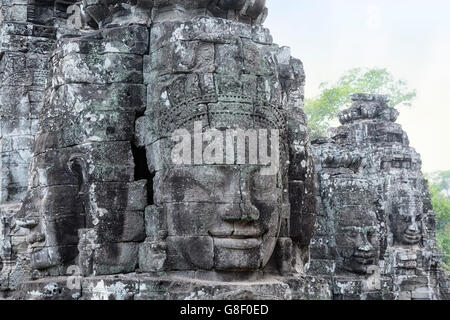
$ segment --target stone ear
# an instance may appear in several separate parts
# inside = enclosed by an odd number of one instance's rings
[[[84,191],[84,187],[86,186],[88,178],[87,167],[88,167],[87,162],[83,155],[79,155],[75,154],[70,157],[68,162],[67,164],[69,172],[74,176],[77,181],[79,193],[83,193]]]

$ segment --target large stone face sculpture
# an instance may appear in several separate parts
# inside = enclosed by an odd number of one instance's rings
[[[439,283],[444,283],[434,240],[434,219],[429,196],[420,172],[420,158],[408,145],[407,136],[395,122],[398,112],[386,106],[386,96],[355,95],[353,107],[341,114],[342,127],[335,130],[332,139],[317,141],[315,149],[320,189],[316,193],[316,177],[303,106],[305,75],[301,61],[290,56],[290,49],[273,44],[269,31],[261,26],[268,13],[263,0],[215,0],[193,1],[171,0],[63,0],[0,0],[0,105],[1,109],[0,264],[1,298],[36,299],[326,299],[436,299]],[[314,236],[318,196],[320,200],[317,231]]]
[[[380,229],[376,209],[370,201],[371,197],[368,189],[364,190],[364,185],[368,182],[363,180],[345,177],[340,177],[332,180],[332,184],[336,188],[332,191],[339,194],[342,206],[338,205],[334,207],[337,211],[335,226],[335,235],[338,258],[339,263],[337,269],[353,273],[364,274],[371,273],[370,268],[378,264],[380,253]],[[350,194],[348,191],[349,187],[353,190]]]
[[[84,31],[74,36],[60,38],[53,49],[50,61],[50,79],[37,129],[29,173],[29,188],[19,214],[27,224],[27,256],[29,260],[29,277],[40,280],[23,283],[18,295],[23,298],[48,298],[69,297],[86,299],[107,297],[145,299],[183,299],[191,295],[191,291],[207,292],[206,298],[232,298],[257,298],[296,299],[329,297],[328,285],[318,278],[302,276],[303,266],[306,262],[316,214],[315,180],[303,106],[304,73],[301,62],[291,57],[288,49],[275,46],[268,31],[260,26],[266,12],[263,1],[84,1],[82,8]],[[193,137],[192,162],[175,162],[173,154],[186,136]],[[74,272],[83,276],[80,287],[68,286],[63,277]],[[226,145],[227,134],[237,134],[237,139]],[[115,293],[113,289],[118,282],[125,287],[123,291]],[[224,136],[221,160],[219,135]],[[56,282],[55,291],[46,290]],[[200,154],[197,149],[200,137]]]
[[[177,269],[191,269],[195,267],[206,270],[247,271],[263,269],[272,255],[280,229],[282,209],[282,193],[280,175],[262,176],[258,167],[221,166],[215,167],[201,167],[171,169],[168,174],[162,173],[164,181],[161,189],[166,193],[162,201],[163,213],[166,217],[168,226],[168,263]],[[200,199],[200,195],[206,196]]]
[[[440,297],[439,280],[443,272],[439,270],[435,239],[431,232],[435,220],[426,186],[426,181],[422,178],[420,156],[410,147],[407,135],[395,121],[399,115],[396,110],[387,106],[388,97],[378,95],[358,94],[353,96],[353,105],[339,115],[342,127],[330,130],[330,138],[316,140],[313,146],[317,159],[316,165],[319,177],[321,202],[318,219],[319,224],[318,231],[312,243],[312,259],[309,270],[314,274],[326,274],[333,275],[333,292],[336,299],[436,299]],[[359,250],[350,250],[352,240],[351,235],[345,234],[340,221],[346,224],[357,223],[361,225],[360,230],[366,230],[365,234],[353,233],[361,246]],[[335,180],[340,180],[341,189],[335,190]],[[339,249],[348,242],[348,251]],[[351,257],[352,252],[354,259],[348,258],[349,264],[345,266],[346,257]],[[329,221],[338,221],[337,227]],[[344,256],[344,268],[340,267],[342,262]]]
[[[32,152],[33,141],[37,131],[39,114],[42,108],[47,81],[50,72],[49,59],[51,48],[57,37],[67,32],[66,23],[68,15],[66,11],[67,7],[76,1],[67,1],[61,2],[36,0],[30,1],[16,0],[0,1],[0,104],[1,108],[0,165],[1,170],[0,191],[0,227],[3,231],[3,235],[0,239],[0,246],[7,248],[2,252],[1,259],[3,266],[0,272],[0,289],[6,291],[15,289],[22,280],[30,276],[29,259],[27,252],[27,238],[30,228],[34,227],[37,222],[33,220],[27,220],[19,211],[26,194],[29,177],[28,173]]]
[[[405,187],[401,187],[396,195],[393,195],[393,205],[391,209],[390,224],[390,228],[393,234],[395,244],[400,245],[418,245],[422,240],[422,227],[423,207],[422,194]]]
[[[286,112],[282,104],[282,85],[279,77],[276,57],[280,50],[271,45],[267,37],[258,42],[246,37],[258,31],[244,25],[230,33],[226,32],[237,25],[232,23],[206,18],[183,23],[163,22],[153,28],[151,43],[152,56],[147,67],[149,78],[149,103],[145,115],[137,120],[137,136],[141,146],[145,146],[150,170],[155,172],[155,205],[160,207],[168,228],[167,249],[169,269],[188,270],[199,268],[204,270],[247,271],[263,269],[272,255],[280,231],[283,203],[287,215],[288,195],[282,191],[287,189],[287,161]],[[225,140],[219,141],[221,153],[206,165],[203,156],[203,129],[215,129],[215,134],[227,138],[227,130],[236,130],[236,134],[257,134],[259,130],[278,130],[280,149],[273,152],[282,152],[274,166],[280,168],[269,175],[263,175],[261,166],[234,158],[235,147],[222,145]],[[171,136],[176,130],[184,130],[195,139],[200,136],[201,150],[194,150],[192,166],[175,166],[171,157],[174,146]],[[208,34],[201,30],[210,26],[216,31]],[[162,64],[163,59],[170,60],[168,64]],[[243,146],[247,152],[251,148]],[[200,126],[196,133],[195,126]]]

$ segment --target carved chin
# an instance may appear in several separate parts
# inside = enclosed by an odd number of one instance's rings
[[[403,233],[401,238],[401,242],[406,245],[414,245],[419,243],[421,239],[421,235],[419,234],[413,234]]]
[[[214,238],[214,264],[216,270],[229,271],[254,271],[263,268],[269,260],[273,252],[276,242],[275,238],[264,239],[260,238],[234,239],[236,238]]]
[[[347,270],[355,273],[364,274],[368,273],[368,270],[370,266],[374,266],[376,262],[375,260],[375,256],[359,257],[361,256],[353,256],[351,257],[350,257],[346,266]]]

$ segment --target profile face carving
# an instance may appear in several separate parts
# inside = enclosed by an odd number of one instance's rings
[[[370,211],[365,211],[361,208],[349,207],[341,211],[338,218],[336,234],[336,244],[338,253],[342,260],[342,265],[343,269],[352,272],[362,274],[368,273],[370,267],[378,264],[380,248],[379,230],[378,221],[375,213]]]
[[[420,201],[420,196],[415,197],[415,196],[406,190],[400,190],[398,194],[393,200],[392,213],[390,218],[391,222],[391,228],[394,238],[395,244],[411,246],[409,245],[416,245],[420,243],[422,238],[422,219],[423,205]]]
[[[212,165],[169,169],[156,176],[157,181],[162,183],[161,188],[160,201],[162,202],[168,225],[168,245],[169,251],[180,253],[187,263],[198,269],[228,271],[250,271],[260,269],[267,264],[273,252],[280,228],[280,218],[282,198],[281,178],[279,174],[267,176],[260,173],[261,167],[249,165],[228,166],[224,165]]]

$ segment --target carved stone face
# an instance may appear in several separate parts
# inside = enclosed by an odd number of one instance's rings
[[[150,172],[156,171],[154,182],[155,205],[162,209],[168,230],[166,239],[167,257],[164,268],[168,270],[208,270],[231,271],[254,271],[262,269],[271,258],[279,234],[283,204],[283,190],[287,188],[287,168],[275,166],[272,175],[262,175],[260,171],[268,167],[249,164],[263,163],[260,156],[258,161],[236,161],[230,163],[247,163],[240,165],[223,165],[224,161],[195,161],[198,153],[192,151],[195,165],[185,161],[181,166],[171,156],[174,149],[170,142],[178,130],[185,130],[194,137],[194,150],[196,132],[218,131],[226,136],[227,129],[244,131],[255,130],[260,138],[261,129],[272,135],[266,147],[275,147],[271,130],[278,130],[280,139],[280,159],[287,160],[286,116],[281,106],[281,89],[266,95],[266,84],[275,82],[274,87],[281,88],[281,82],[277,75],[277,65],[270,48],[245,40],[222,44],[223,38],[213,41],[218,43],[211,46],[210,40],[198,42],[195,29],[216,27],[226,32],[228,23],[220,19],[208,18],[186,23],[193,26],[194,33],[188,35],[192,40],[176,41],[176,48],[162,39],[153,42],[156,48],[158,41],[168,50],[160,51],[163,66],[175,63],[173,68],[151,68],[152,72],[159,71],[154,85],[150,90],[152,107],[147,109],[157,110],[152,117],[144,115],[150,125],[141,124],[137,129],[138,135],[156,141],[145,145]],[[192,45],[202,65],[197,66],[197,60],[182,64],[178,58],[166,57],[169,53],[186,44]],[[250,25],[238,24],[239,28],[252,32]],[[250,138],[241,148],[250,151]],[[216,32],[207,35],[215,40]],[[189,53],[180,58],[197,56]],[[240,74],[243,67],[248,74]],[[200,131],[195,130],[200,122]],[[222,150],[228,159],[227,150]],[[286,164],[285,160],[276,164]],[[184,71],[179,74],[180,66]],[[185,154],[191,155],[191,149]]]
[[[401,245],[415,245],[421,242],[422,236],[422,218],[423,206],[420,201],[420,197],[414,197],[414,195],[404,190],[399,192],[398,196],[394,198],[394,202],[392,207],[391,222],[391,229],[393,233],[395,243]]]
[[[356,273],[367,273],[370,266],[377,265],[379,259],[380,245],[378,221],[375,213],[370,211],[366,212],[363,208],[349,207],[341,211],[338,219],[336,233],[336,242],[337,250],[342,260],[342,266],[345,270]]]
[[[282,189],[279,174],[268,176],[260,174],[261,167],[249,165],[229,166],[215,166],[211,165],[169,169],[156,175],[156,185],[160,187],[157,197],[162,204],[167,219],[168,231],[167,245],[170,268],[177,270],[192,267],[203,270],[240,271],[250,271],[260,269],[266,265],[273,252],[279,232],[282,197]]]

